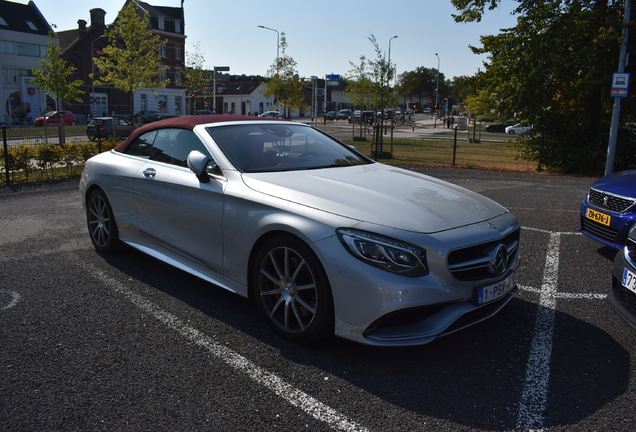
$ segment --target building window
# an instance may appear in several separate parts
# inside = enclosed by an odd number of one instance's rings
[[[167,80],[167,70],[165,69],[160,69],[158,75],[159,82],[163,82]]]
[[[7,41],[0,41],[0,52],[11,53],[11,54],[15,53],[15,45],[13,42]]]
[[[177,43],[176,45],[175,43],[175,59],[180,60],[182,55],[182,52],[181,45]]]
[[[159,17],[158,20],[158,25],[159,29],[164,30],[165,28],[165,22],[163,17]]]
[[[38,45],[26,43],[15,43],[16,53],[17,55],[35,57],[40,57],[40,46]]]
[[[160,55],[162,58],[166,58],[167,56],[167,48],[166,44],[162,44],[160,48]]]
[[[0,25],[7,26],[8,26],[7,22],[5,21],[3,17],[0,16]]]
[[[158,98],[158,107],[159,111],[167,111],[167,96],[163,95],[159,95]]]
[[[178,68],[175,72],[175,84],[180,86],[183,84],[181,83],[182,77],[182,71],[179,69]]]
[[[145,111],[147,108],[147,95],[145,94],[141,94],[140,97],[140,109],[141,111]]]
[[[175,33],[181,33],[181,21],[177,20],[176,22],[175,20]]]
[[[36,25],[31,21],[27,20],[25,20],[26,24],[28,25],[31,30],[37,31],[38,29]]]
[[[175,114],[181,114],[182,112],[182,97],[180,96],[175,96]]]

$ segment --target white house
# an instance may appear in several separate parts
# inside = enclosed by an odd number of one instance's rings
[[[46,95],[35,87],[30,81],[33,77],[31,70],[41,68],[40,60],[47,58],[47,52],[49,45],[48,35],[52,30],[32,0],[27,5],[8,1],[0,0],[0,66],[2,74],[2,83],[0,87],[0,101],[2,105],[2,116],[0,116],[0,123],[10,124],[17,123],[30,123],[46,109]]]

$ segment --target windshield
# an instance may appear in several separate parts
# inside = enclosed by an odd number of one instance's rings
[[[208,127],[207,131],[236,168],[244,172],[259,172],[301,170],[369,164],[374,162],[363,155],[356,150],[313,128],[294,123],[270,124],[248,124]]]

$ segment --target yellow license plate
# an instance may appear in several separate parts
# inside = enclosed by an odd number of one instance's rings
[[[610,226],[611,220],[611,216],[591,209],[587,209],[587,213],[586,216],[587,218],[607,226]]]

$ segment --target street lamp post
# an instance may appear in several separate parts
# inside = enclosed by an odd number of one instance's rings
[[[261,28],[276,32],[277,34],[277,53],[276,60],[278,60],[279,56],[279,50],[280,46],[279,39],[279,32],[280,31],[260,25],[257,27]]]
[[[396,36],[391,37],[389,40],[388,60],[388,64],[389,70],[388,74],[387,79],[388,84],[390,85],[390,80],[391,62],[391,41],[396,38],[398,38],[397,34]]]
[[[435,109],[436,111],[438,110],[439,90],[439,78],[440,62],[440,58],[437,52],[435,55],[437,56],[438,62],[437,72],[436,97]],[[437,111],[435,117],[434,122],[434,128],[436,127],[437,113]]]
[[[90,48],[91,46],[91,83],[92,91],[91,89],[92,107],[92,118],[94,118],[96,113],[95,112],[95,98],[94,75],[95,74],[94,67],[94,42],[100,39],[105,37],[105,35],[100,35],[99,37],[91,41]]]

